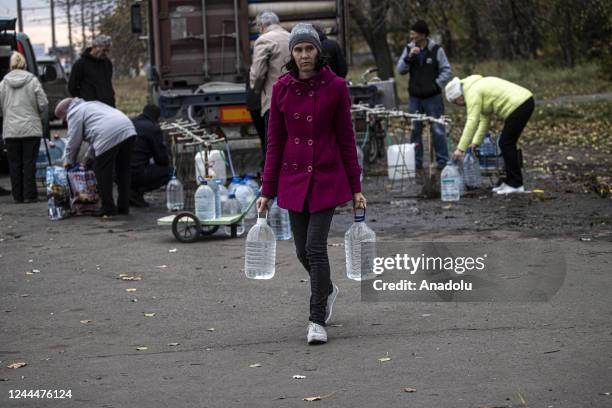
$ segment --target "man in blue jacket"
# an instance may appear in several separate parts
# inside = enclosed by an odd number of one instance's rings
[[[130,205],[137,207],[148,207],[148,203],[144,199],[144,193],[155,190],[167,184],[172,174],[172,168],[170,164],[170,156],[163,139],[163,135],[158,122],[160,115],[160,109],[155,105],[150,104],[145,106],[142,113],[133,120],[137,135],[131,158],[131,182]]]
[[[409,113],[421,113],[437,118],[444,114],[444,103],[441,93],[445,86],[452,76],[451,67],[442,47],[428,38],[429,32],[427,24],[420,19],[411,27],[410,36],[411,42],[405,47],[397,64],[397,69],[400,75],[410,73],[409,86]],[[432,124],[432,131],[433,142],[438,168],[443,169],[449,157],[445,128],[439,124]],[[422,142],[422,122],[414,122],[411,138],[412,143],[416,143],[416,155],[415,160],[417,169],[422,168],[423,153]]]

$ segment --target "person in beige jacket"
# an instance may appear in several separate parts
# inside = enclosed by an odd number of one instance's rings
[[[260,35],[255,42],[250,70],[250,85],[254,92],[261,94],[261,113],[264,119],[265,130],[267,134],[269,112],[273,85],[284,71],[284,66],[290,60],[289,43],[289,32],[279,25],[279,18],[275,13],[268,11],[263,11],[256,17],[256,22]],[[265,159],[265,143],[262,147],[264,157]]]
[[[48,100],[38,79],[35,75],[27,71],[26,58],[18,52],[13,52],[10,59],[10,71],[0,83],[0,107],[3,117],[2,136],[6,143],[13,198],[16,203],[33,202],[37,201],[37,192],[35,178],[37,157],[41,139],[43,135],[42,116],[48,107]]]

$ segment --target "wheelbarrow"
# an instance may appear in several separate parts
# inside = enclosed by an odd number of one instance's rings
[[[160,226],[171,226],[174,237],[181,243],[192,243],[198,241],[200,237],[209,236],[215,233],[222,226],[230,226],[230,236],[234,238],[238,237],[238,229],[239,225],[253,205],[255,205],[258,195],[255,195],[247,207],[239,214],[225,216],[214,219],[207,219],[203,220],[198,218],[195,213],[187,211],[182,211],[176,214],[172,214],[158,219],[156,223]]]

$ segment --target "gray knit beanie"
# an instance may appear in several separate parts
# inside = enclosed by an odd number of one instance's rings
[[[289,39],[289,49],[291,53],[295,45],[302,42],[306,42],[310,43],[316,47],[320,54],[322,49],[321,43],[318,35],[315,29],[311,24],[305,23],[297,23],[291,31]]]

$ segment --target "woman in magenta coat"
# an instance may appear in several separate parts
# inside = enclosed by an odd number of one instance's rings
[[[325,64],[318,35],[311,25],[299,23],[292,29],[289,43],[291,59],[286,66],[288,73],[280,77],[273,88],[267,137],[267,151],[262,182],[262,197],[258,199],[257,208],[259,212],[265,210],[272,199],[277,197],[279,207],[288,209],[298,258],[309,273],[311,285],[310,312],[307,339],[309,344],[326,343],[327,339],[325,324],[330,321],[333,305],[338,293],[338,287],[331,282],[329,261],[327,253],[327,238],[335,207],[352,200],[355,209],[365,207],[366,201],[361,191],[360,174],[350,110],[351,104],[346,81],[333,73]]]

